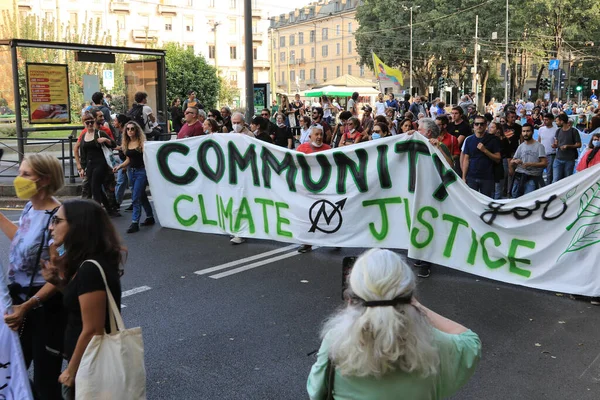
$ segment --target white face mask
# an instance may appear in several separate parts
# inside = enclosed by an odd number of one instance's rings
[[[232,125],[234,132],[238,133],[242,131],[243,127],[243,125],[241,124],[232,124]]]
[[[322,141],[321,144],[317,144],[316,142],[312,141],[311,144],[313,147],[317,147],[318,148],[322,147],[323,143]]]
[[[350,135],[351,134],[355,132],[355,129],[350,129],[352,130],[349,130]]]
[[[596,147],[600,146],[600,140],[594,140],[593,142],[592,140],[592,144],[595,148]]]

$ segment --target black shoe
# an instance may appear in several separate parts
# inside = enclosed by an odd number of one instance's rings
[[[132,223],[129,228],[128,227],[127,233],[134,233],[139,231],[139,224],[137,223]]]
[[[312,251],[312,245],[301,245],[303,246],[299,247],[297,251],[300,253],[306,253]]]
[[[109,216],[114,217],[120,217],[122,216],[119,211],[115,209],[116,210],[109,211],[108,214]]]
[[[419,268],[419,270],[417,276],[421,278],[428,278],[430,275],[430,269],[428,265],[421,265]]]
[[[421,268],[422,266],[423,265],[421,260],[416,260],[413,264],[414,267],[417,268]]]
[[[131,205],[124,210],[126,211],[133,211],[133,204],[129,204]]]
[[[155,224],[156,222],[154,218],[155,217],[148,217],[139,225],[144,226],[150,226]]]

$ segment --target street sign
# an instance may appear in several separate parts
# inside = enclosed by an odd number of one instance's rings
[[[557,59],[551,59],[549,62],[549,68],[547,68],[551,71],[560,69],[559,68],[560,61]]]
[[[103,73],[103,85],[107,90],[111,90],[114,86],[114,70],[104,70]]]
[[[598,89],[598,80],[591,80],[591,89],[596,90]]]
[[[546,100],[550,100],[550,93],[545,93],[544,95],[544,99]]]

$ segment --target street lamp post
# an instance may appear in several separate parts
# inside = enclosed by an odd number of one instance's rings
[[[412,96],[413,78],[413,8],[416,9],[420,8],[420,6],[413,6],[409,7],[403,6],[404,10],[410,10],[410,51],[409,74],[409,92]]]
[[[508,95],[509,75],[509,57],[508,42],[509,20],[509,2],[510,1],[506,0],[506,22],[505,45],[505,102],[508,103]]]

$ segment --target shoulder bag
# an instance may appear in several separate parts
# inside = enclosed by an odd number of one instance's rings
[[[119,165],[120,165],[120,161],[116,155],[103,143],[100,146],[103,152],[104,157],[107,163],[107,164],[111,170],[115,167]],[[96,141],[101,137],[101,136],[99,131],[96,131],[96,136],[97,134]]]
[[[327,380],[326,384],[327,394],[326,400],[334,400],[334,389],[335,371],[335,367],[332,362],[330,358],[329,357],[326,369],[326,374]]]
[[[121,315],[108,285],[104,271],[98,262],[94,260],[85,260],[97,266],[104,282],[107,296],[108,311],[111,333],[107,334],[94,336],[88,345],[82,357],[80,365],[75,378],[75,399],[80,400],[95,400],[100,399],[123,400],[146,400],[146,374],[144,362],[144,351],[141,327],[126,329]]]

